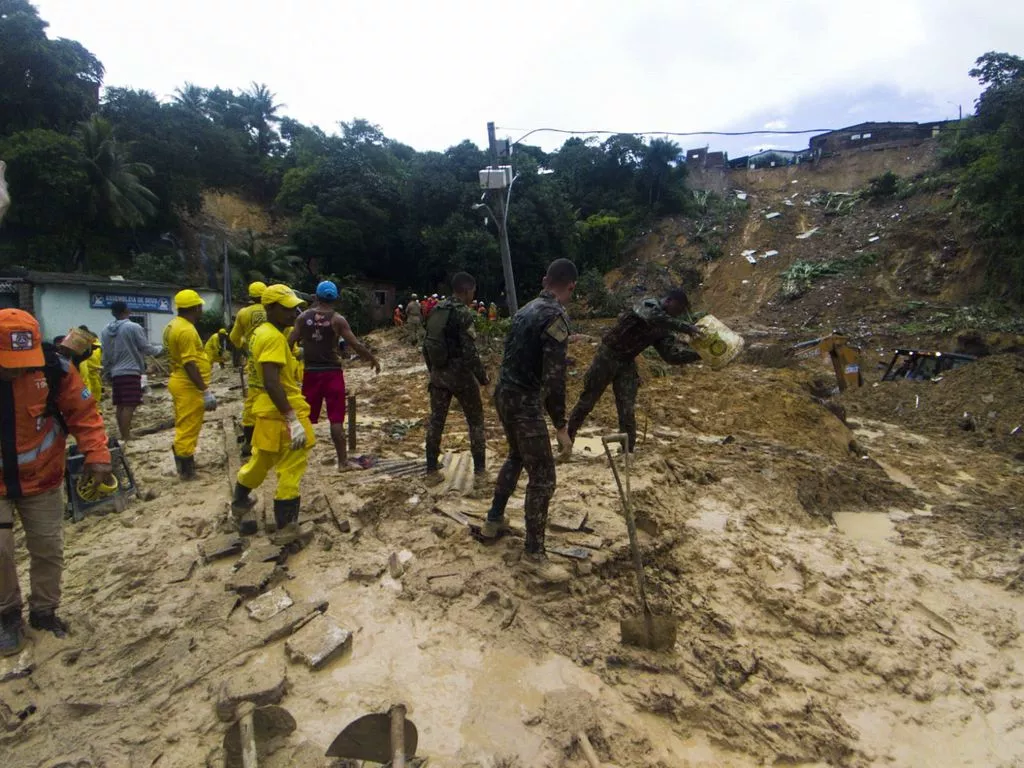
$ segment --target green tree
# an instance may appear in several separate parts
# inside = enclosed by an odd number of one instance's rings
[[[132,228],[143,224],[156,213],[157,196],[142,183],[141,178],[153,175],[153,169],[144,163],[130,162],[116,140],[111,123],[106,119],[96,116],[81,124],[80,134],[83,154],[82,167],[86,174],[88,186],[88,210],[91,218],[103,224],[108,224],[115,228]]]
[[[253,82],[248,90],[244,91],[239,101],[243,109],[247,128],[252,136],[256,153],[260,157],[266,157],[280,143],[280,137],[274,126],[280,122],[279,110],[287,105],[275,103],[276,96],[266,85]]]
[[[44,128],[67,132],[96,109],[104,68],[97,58],[78,42],[61,38],[52,41],[46,36],[47,23],[40,18],[35,7],[25,0],[0,0],[0,136],[27,129]]]

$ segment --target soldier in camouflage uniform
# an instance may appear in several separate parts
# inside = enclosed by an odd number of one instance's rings
[[[494,538],[509,524],[504,510],[524,467],[529,477],[525,505],[526,532],[525,553],[521,563],[524,568],[549,583],[565,582],[569,577],[565,570],[547,561],[544,545],[549,502],[554,493],[556,481],[555,465],[544,415],[546,409],[555,428],[563,457],[572,451],[565,415],[566,353],[570,323],[563,307],[571,298],[578,276],[575,264],[565,259],[558,259],[549,266],[540,295],[516,313],[506,340],[500,377],[495,393],[495,403],[509,446],[508,458],[499,473],[491,508],[482,531],[485,537]]]
[[[621,314],[617,323],[604,336],[585,378],[583,391],[569,418],[568,433],[573,439],[609,384],[613,387],[620,431],[628,435],[629,450],[634,451],[637,432],[635,410],[635,401],[640,382],[635,361],[636,356],[652,345],[664,361],[676,365],[683,365],[700,360],[699,356],[693,349],[677,340],[674,334],[679,332],[692,336],[700,333],[699,328],[677,319],[682,315],[690,313],[687,294],[681,289],[672,289],[663,299],[647,298]]]
[[[426,460],[428,473],[437,473],[441,439],[452,398],[458,400],[467,419],[475,473],[479,476],[485,471],[485,440],[483,407],[479,387],[490,383],[476,348],[474,323],[476,314],[470,308],[476,289],[475,279],[464,271],[453,277],[453,297],[444,301],[433,310],[427,320],[423,352],[430,374],[429,387],[431,415],[426,434]]]

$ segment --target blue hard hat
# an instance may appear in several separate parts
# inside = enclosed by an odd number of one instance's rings
[[[337,286],[332,281],[321,281],[316,288],[316,296],[321,299],[332,300],[336,300],[339,295]]]

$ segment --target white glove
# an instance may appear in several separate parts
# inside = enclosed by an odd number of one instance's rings
[[[214,411],[217,407],[217,400],[214,394],[209,389],[203,392],[203,399],[206,412],[207,411]]]
[[[299,450],[305,447],[307,443],[307,437],[305,429],[296,414],[293,411],[288,417],[288,425],[290,436],[292,450]]]

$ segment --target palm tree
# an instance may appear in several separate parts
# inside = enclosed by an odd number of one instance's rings
[[[88,198],[91,217],[121,228],[138,226],[156,214],[158,197],[142,183],[141,178],[152,176],[154,171],[148,164],[128,162],[116,141],[111,123],[102,117],[94,116],[80,125],[80,132],[83,154],[82,166],[88,178],[89,184]]]
[[[245,281],[260,280],[270,283],[283,283],[291,286],[298,280],[305,264],[291,245],[272,246],[262,242],[256,234],[250,230],[246,247],[233,249],[230,254],[231,260],[238,269]]]
[[[173,100],[175,103],[194,113],[202,115],[206,114],[207,93],[205,89],[187,81],[182,87],[175,89]]]
[[[253,82],[248,90],[243,92],[241,100],[248,112],[247,121],[250,129],[255,135],[257,153],[262,157],[269,154],[272,139],[277,135],[272,125],[280,122],[281,118],[277,113],[287,105],[275,103],[276,94],[270,91],[267,85]]]

